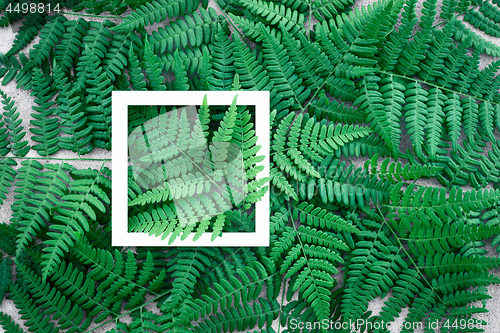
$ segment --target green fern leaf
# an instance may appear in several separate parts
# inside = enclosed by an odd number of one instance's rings
[[[159,0],[155,0],[150,3],[147,3],[136,9],[136,11],[131,13],[124,19],[122,23],[113,28],[114,31],[119,32],[124,32],[136,29],[140,27],[159,22],[165,20],[167,17],[170,18],[176,17],[180,15],[182,16],[194,12],[198,7],[199,3],[192,0],[179,0],[173,1]]]

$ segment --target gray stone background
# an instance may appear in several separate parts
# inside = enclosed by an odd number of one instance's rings
[[[79,158],[75,153],[64,150],[52,155],[50,159],[39,158],[36,151],[32,150],[25,156],[29,158],[35,158],[42,163],[61,163],[62,160],[79,168],[89,168],[99,169],[104,162],[108,168],[112,168],[111,161],[103,161],[111,159],[111,151],[95,148],[90,154],[84,155],[85,160],[72,160]],[[27,133],[27,138],[30,145],[37,144],[31,139],[30,124],[32,108],[34,104],[34,97],[30,95],[31,91],[16,89],[14,80],[7,85],[0,87],[6,94],[14,99],[25,129]],[[492,299],[487,300],[488,313],[476,316],[487,321],[488,325],[485,329],[485,333],[495,333],[500,332],[500,285],[487,287]],[[15,39],[15,27],[0,28],[0,53],[7,53]],[[11,315],[21,328],[28,332],[22,321],[18,312],[11,300],[5,299],[0,306],[0,311]],[[9,208],[14,201],[12,188],[0,210],[0,222],[8,223],[12,212]],[[374,316],[380,312],[384,302],[390,295],[383,299],[377,298],[371,302],[369,308]],[[400,332],[400,327],[409,309],[403,309],[402,314],[392,326],[391,333]],[[489,36],[465,22],[467,26],[487,40],[500,46],[500,39]],[[495,58],[482,54],[481,63],[481,69],[490,64]],[[362,7],[375,2],[374,0],[355,0],[354,7]],[[402,138],[401,148],[412,147],[407,136]],[[92,332],[105,332],[115,326],[111,323]],[[214,8],[219,14],[223,13],[213,0],[209,0],[209,6]],[[418,184],[430,186],[440,185],[436,182],[424,180]],[[27,53],[38,41],[38,37],[22,51]],[[155,24],[147,27],[148,33],[165,24]],[[69,19],[77,19],[79,16],[67,12],[65,16]],[[420,16],[423,0],[418,0],[417,11]],[[86,20],[102,21],[102,18],[90,17],[85,17]],[[489,255],[497,255],[494,248],[488,247]],[[500,268],[492,272],[500,277]],[[355,161],[358,166],[362,166],[363,161]],[[149,310],[157,312],[153,306],[148,306]],[[119,24],[120,19],[109,19]],[[129,322],[130,318],[124,316],[123,320]],[[278,322],[274,328],[278,333]],[[439,8],[443,0],[438,0]],[[336,278],[341,283],[341,275]],[[0,325],[0,333],[5,332]],[[420,333],[424,331],[418,329],[414,331]],[[130,10],[121,16],[126,16]],[[23,159],[18,159],[19,164]]]

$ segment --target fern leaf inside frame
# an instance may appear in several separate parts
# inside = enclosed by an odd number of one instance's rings
[[[232,187],[232,192],[233,200],[237,194],[242,206],[248,209],[250,205],[244,204],[248,200],[252,203],[247,196],[250,189],[255,193],[261,186],[254,187],[260,181],[256,179],[259,172],[263,171],[264,166],[256,165],[264,159],[264,155],[257,155],[262,146],[257,145],[257,139],[252,121],[252,114],[245,108],[241,106],[237,108],[237,113],[234,126],[231,134],[232,138],[230,142],[232,144],[229,153],[233,155],[229,158],[234,162],[228,165],[226,176]]]

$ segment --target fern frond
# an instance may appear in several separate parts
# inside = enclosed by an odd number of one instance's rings
[[[235,71],[239,76],[241,85],[244,89],[255,90],[271,90],[274,85],[273,81],[269,79],[266,69],[262,66],[261,62],[257,59],[255,50],[252,50],[242,41],[240,36],[233,36],[234,62]],[[271,95],[271,99],[275,98]]]
[[[142,91],[146,90],[147,83],[144,79],[144,75],[141,70],[141,66],[136,54],[134,52],[133,47],[130,47],[128,55],[128,65],[129,73],[128,73],[133,90]]]
[[[134,32],[130,32],[126,34],[117,34],[119,33],[112,34],[112,38],[110,41],[110,45],[107,49],[107,51],[102,61],[103,66],[103,70],[111,81],[118,81],[116,76],[120,76],[123,74],[124,70],[128,63],[127,60],[127,56],[130,48],[137,44],[142,46],[142,42],[137,36]]]
[[[2,312],[0,312],[0,324],[3,328],[6,333],[23,333],[23,329],[19,328],[19,324],[16,324],[10,315],[8,315]]]
[[[460,248],[468,242],[473,241],[486,239],[492,236],[498,232],[498,225],[494,226],[478,225],[466,225],[459,222],[455,222],[431,229],[418,229],[420,230],[413,229],[410,233],[408,243],[410,251],[416,255],[433,256],[437,253],[443,253],[445,254],[453,248]]]
[[[59,97],[58,115],[62,118],[61,129],[67,136],[61,136],[58,143],[61,148],[71,150],[81,155],[88,153],[93,150],[94,147],[91,142],[93,137],[92,132],[93,127],[88,125],[82,105],[81,100],[77,92],[77,86],[67,82],[67,78],[61,68],[56,64],[53,70],[59,92]]]
[[[423,270],[428,277],[436,277],[441,276],[447,273],[468,272],[485,272],[489,269],[494,269],[500,266],[498,258],[479,255],[465,255],[450,253],[443,254],[438,252],[434,255],[418,256],[418,267]]]
[[[240,0],[243,5],[256,15],[260,16],[271,25],[277,25],[278,23],[282,24],[285,30],[293,35],[299,32],[304,32],[304,15],[288,7],[287,8],[283,5],[271,2],[267,2],[262,0],[250,1],[252,0]]]
[[[439,88],[430,88],[428,97],[427,108],[428,113],[425,127],[428,146],[428,150],[431,160],[435,157],[439,146],[441,142],[442,131],[445,115],[443,108],[447,101],[447,97],[442,92]],[[451,109],[445,107],[450,113],[450,117],[451,123],[456,124],[455,120],[461,115],[460,113],[456,114],[457,108]]]
[[[383,96],[379,90],[379,83],[382,79],[377,76],[373,75],[366,75],[358,84],[361,91],[358,98],[354,101],[354,105],[358,105],[358,108],[364,112],[366,116],[366,120],[371,123],[371,128],[382,137],[389,148],[396,157],[398,154],[399,140],[393,141],[394,137],[393,132],[397,135],[398,134],[397,130],[393,130],[391,124],[395,123],[393,117],[388,117],[387,113],[384,109],[384,101]],[[397,103],[400,97],[400,93],[396,93],[396,89],[398,90],[402,87],[398,86],[393,88],[394,103]],[[396,108],[396,113],[398,108]]]
[[[186,300],[184,306],[177,310],[179,314],[174,320],[172,324],[164,326],[165,330],[173,326],[170,325],[184,325],[190,322],[193,318],[202,317],[214,313],[219,309],[225,313],[230,309],[234,306],[242,307],[243,303],[247,308],[249,303],[259,300],[259,295],[264,286],[268,286],[267,291],[270,292],[272,283],[272,279],[263,264],[255,261],[246,266],[236,270],[236,274],[228,277],[221,277],[220,281],[215,282],[213,288],[211,286],[207,291],[209,296],[203,299]],[[273,310],[273,315],[266,320],[271,321],[277,316],[277,312]],[[241,329],[245,330],[246,326],[241,326],[246,324],[240,323]],[[266,319],[264,317],[259,321],[263,324]],[[209,329],[209,327],[204,328]]]
[[[23,52],[18,52],[19,60],[14,56],[8,57],[1,53],[0,54],[0,77],[3,77],[2,86],[7,84],[14,79],[16,80],[17,84],[17,88],[31,89],[32,83],[31,85],[32,72],[28,68],[28,64],[29,60]]]
[[[93,136],[92,141],[93,145],[97,147],[110,150],[111,148],[111,92],[113,88],[110,84],[110,80],[105,73],[100,60],[97,55],[91,52],[89,47],[86,45],[87,66],[85,70],[85,78],[88,84],[86,91],[88,95],[85,98],[85,111],[88,116],[88,126],[93,128],[92,131]]]
[[[113,313],[110,310],[102,306],[99,302],[95,292],[94,281],[86,276],[83,272],[79,270],[70,263],[68,264],[63,260],[58,268],[54,272],[51,278],[52,281],[56,287],[63,290],[63,295],[68,298],[68,300],[82,308],[90,318],[91,317],[98,315],[94,320],[97,323],[102,321],[107,317]]]
[[[31,116],[36,119],[29,122],[39,128],[30,128],[30,130],[33,134],[32,139],[39,144],[33,146],[39,155],[44,156],[52,155],[53,154],[60,150],[59,141],[59,133],[61,132],[59,119],[55,117],[57,109],[53,107],[55,101],[51,101],[54,94],[51,88],[49,78],[43,74],[39,68],[35,68],[33,72],[33,91],[32,95],[36,96],[35,102],[40,106],[32,106],[32,109],[38,113],[32,113]]]
[[[367,309],[369,300],[388,291],[394,285],[394,281],[399,273],[404,269],[408,269],[408,265],[399,254],[399,250],[397,246],[392,245],[389,239],[382,233],[378,233],[370,231],[362,231],[357,234],[363,236],[363,240],[356,243],[356,248],[352,253],[350,260],[350,268],[347,272],[347,276],[346,287],[353,291],[346,293],[342,301],[342,312],[346,319],[352,319],[357,318],[363,314]]]
[[[178,48],[179,56],[184,63],[184,66],[188,69],[191,74],[196,72],[200,72],[202,68],[203,60],[202,62],[203,54],[208,50],[206,45],[202,44],[199,48],[193,48],[187,47],[183,50],[179,49]],[[161,69],[167,71],[173,66],[174,62],[173,54],[168,53],[166,54],[161,54],[157,59],[158,64]]]
[[[286,50],[283,45],[280,44],[276,38],[269,34],[262,24],[260,24],[261,31],[263,38],[264,65],[267,67],[269,76],[273,81],[281,83],[273,85],[273,90],[276,90],[282,100],[290,98],[294,98],[294,102],[300,105],[309,97],[311,90],[301,85],[302,81],[297,75],[293,74],[294,69],[293,65],[289,62],[289,57]]]
[[[469,44],[468,40],[456,46],[452,43],[450,44],[451,50],[444,62],[443,73],[441,73],[445,75],[438,76],[436,79],[437,84],[442,87],[446,88],[450,88],[454,85],[457,84],[457,80],[459,76],[459,73],[464,64],[467,57],[467,47]]]
[[[386,70],[391,71],[395,69],[398,63],[400,56],[407,45],[412,33],[413,28],[417,21],[415,10],[417,1],[413,0],[405,1],[404,9],[402,15],[401,25],[398,31],[390,34],[387,41],[384,46],[384,51],[380,56],[380,63],[382,68]]]
[[[212,90],[229,90],[235,74],[233,51],[232,45],[229,36],[223,27],[219,23],[214,43],[212,45],[210,56],[210,61],[212,68],[213,77],[209,77],[207,79],[209,86]]]
[[[51,319],[50,315],[45,315],[41,308],[37,305],[29,293],[20,286],[16,284],[12,287],[11,292],[11,297],[13,300],[17,309],[19,309],[22,314],[21,319],[27,320],[26,325],[33,331],[43,333],[55,333],[59,332],[58,326],[54,327],[54,323],[50,321]]]
[[[48,57],[50,50],[54,48],[58,40],[58,38],[62,38],[65,31],[64,23],[68,20],[64,16],[60,15],[61,16],[56,16],[52,21],[47,22],[40,32],[40,39],[39,43],[35,45],[30,53],[30,59],[27,66],[31,68],[31,67],[40,66],[44,60]]]
[[[338,0],[330,2],[328,1],[320,0],[312,3],[312,13],[317,20],[320,21],[327,19],[332,19],[337,15],[341,13],[347,8],[352,5],[353,1],[347,0]]]
[[[186,69],[178,54],[177,49],[174,53],[174,65],[172,69],[173,73],[174,71],[175,78],[172,84],[172,89],[174,90],[181,91],[185,91],[189,90],[189,86],[188,82],[187,73]]]
[[[3,258],[0,262],[0,302],[2,302],[5,296],[5,294],[9,289],[9,288],[12,283],[12,267],[13,263],[12,259],[8,258]]]
[[[3,110],[3,120],[6,124],[8,139],[10,143],[8,146],[11,152],[16,156],[23,156],[27,154],[30,149],[30,147],[27,140],[22,141],[26,134],[23,130],[24,128],[21,124],[23,119],[19,119],[20,114],[17,110],[17,107],[14,107],[14,100],[6,95],[7,94],[0,89],[0,97],[2,98]]]
[[[452,43],[452,38],[454,30],[454,21],[452,18],[446,25],[443,30],[439,30],[434,33],[431,38],[429,50],[427,51],[425,59],[420,64],[421,71],[418,72],[420,78],[427,82],[432,82],[442,75],[442,72],[444,68],[444,61],[450,52],[449,48]]]
[[[464,93],[468,93],[471,86],[477,76],[478,69],[480,56],[480,52],[476,48],[476,50],[471,57],[467,57],[460,73],[459,74],[459,79],[455,86],[454,85],[454,90]]]
[[[338,159],[342,156],[346,157],[353,156],[359,157],[360,156],[372,156],[376,153],[382,157],[390,155],[390,151],[387,146],[380,137],[373,133],[368,136],[358,139],[348,143],[335,152],[335,155]]]
[[[17,175],[17,171],[12,168],[12,166],[18,166],[17,162],[10,158],[1,158],[0,161],[0,204],[2,204],[7,197],[5,195],[9,193],[9,189],[14,181],[15,176]]]
[[[486,101],[483,101],[479,106],[479,114],[478,114],[482,129],[487,137],[492,141],[496,141],[493,133],[494,129],[493,124],[493,115],[494,109],[490,102]]]
[[[333,231],[344,231],[352,233],[360,232],[358,228],[350,223],[339,216],[331,213],[326,210],[320,208],[306,202],[302,202],[293,207],[293,218],[296,220],[300,220],[301,223],[305,223],[311,226],[325,228],[330,229]]]
[[[159,64],[159,60],[156,54],[154,54],[152,49],[149,44],[149,43],[146,37],[144,48],[143,60],[142,64],[145,71],[146,72],[149,85],[148,84],[149,89],[159,91],[168,90],[164,84],[165,80],[162,74],[162,70]]]
[[[173,50],[180,48],[184,48],[189,45],[192,47],[198,47],[202,44],[209,44],[213,39],[214,32],[218,23],[221,19],[212,7],[207,10],[201,8],[199,13],[195,12],[191,15],[187,15],[182,19],[170,23],[165,29],[161,28],[153,32],[152,36],[148,36],[148,41],[156,54],[167,52],[173,52]]]
[[[498,190],[489,189],[473,190],[465,192],[460,188],[453,187],[450,191],[447,199],[445,188],[423,187],[415,192],[413,198],[410,197],[413,192],[413,183],[406,189],[404,199],[400,202],[393,203],[387,207],[397,210],[400,215],[402,226],[409,229],[409,222],[414,223],[417,227],[434,225],[441,226],[450,219],[456,219],[471,211],[480,211],[492,207],[495,203],[499,201],[500,193]],[[431,202],[429,198],[435,198]]]
[[[309,302],[313,300],[317,303],[311,304],[316,317],[320,320],[328,316],[329,304],[326,300],[328,299],[334,284],[331,274],[337,273],[336,264],[344,262],[338,254],[337,250],[314,244],[315,241],[334,242],[334,238],[325,237],[326,233],[316,231],[308,227],[297,230],[291,227],[286,227],[279,239],[272,244],[271,257],[274,261],[282,262],[280,273],[285,275],[285,279],[297,274],[297,278],[291,287],[293,291],[299,290],[299,295],[305,295]],[[315,239],[312,235],[318,235],[320,239]]]
[[[344,123],[351,124],[361,123],[366,121],[366,115],[358,109],[354,109],[353,107],[349,107],[342,103],[335,100],[329,101],[324,93],[310,102],[308,109],[311,116],[315,116],[318,120],[327,119],[331,121]]]
[[[500,61],[495,61],[481,71],[479,73],[472,84],[469,93],[476,97],[483,98],[486,96],[491,95],[490,90],[498,91],[498,84],[497,80],[492,80],[495,75],[500,67]]]
[[[421,178],[434,176],[442,170],[443,166],[428,164],[429,165],[411,164],[407,164],[402,166],[401,162],[390,162],[389,158],[383,160],[379,169],[377,164],[378,154],[375,154],[372,158],[366,161],[364,167],[367,171],[370,168],[372,174],[377,175],[382,179],[386,179],[394,183],[406,180],[413,180]]]
[[[317,193],[324,203],[333,202],[338,202],[347,205],[358,205],[361,207],[365,206],[365,202],[381,203],[387,200],[389,196],[390,182],[381,180],[367,174],[361,167],[355,170],[353,164],[345,168],[346,163],[335,160],[332,162],[327,158],[324,163],[327,168],[325,174],[320,178],[309,178],[306,183],[301,184],[299,195],[303,199],[311,200]]]
[[[324,80],[317,72],[317,68],[320,62],[326,63],[328,60],[324,54],[320,50],[318,46],[312,43],[300,32],[298,34],[299,40],[297,40],[291,36],[280,23],[280,27],[283,35],[282,42],[286,49],[292,63],[295,69],[295,73],[302,79],[302,84],[307,87],[311,87],[311,90],[315,91],[322,88]]]
[[[85,35],[90,28],[90,24],[80,17],[77,21],[70,20],[63,23],[65,27],[65,31],[63,35],[63,38],[60,44],[56,45],[55,50],[55,57],[56,61],[66,74],[74,65],[75,59],[81,50],[80,49]]]
[[[448,127],[448,131],[451,138],[452,143],[452,147],[455,151],[457,149],[458,141],[461,131],[461,127],[462,109],[460,103],[460,97],[456,93],[452,93],[447,96],[448,100],[445,102],[447,106],[443,110],[446,115],[446,119]]]
[[[85,321],[82,309],[77,305],[72,304],[72,302],[68,300],[53,288],[45,281],[33,271],[24,265],[25,264],[17,263],[17,272],[22,276],[27,286],[35,298],[37,303],[42,304],[42,307],[46,308],[48,313],[53,313],[53,319],[57,321],[58,328],[65,329],[69,329],[70,332],[75,332],[88,327],[91,322],[91,318],[86,318]]]
[[[38,35],[40,31],[47,21],[47,13],[43,12],[41,13],[35,12],[37,13],[28,13],[22,23],[22,25],[16,35],[16,39],[14,41],[12,46],[6,54],[7,58],[17,53],[29,44]]]
[[[413,41],[409,42],[401,53],[396,69],[400,73],[406,76],[410,76],[419,71],[418,64],[427,57],[425,55],[431,41],[431,31],[430,27],[428,27],[418,32]]]
[[[468,22],[476,28],[485,32],[485,33],[494,37],[500,37],[500,27],[480,12],[473,9],[468,10],[463,19],[464,21]]]
[[[258,42],[262,42],[263,38],[262,33],[260,22],[254,22],[250,20],[245,17],[237,16],[230,12],[229,15],[239,28],[241,28],[246,37],[254,41]],[[272,36],[281,41],[281,31],[275,28],[271,27],[267,25],[264,25],[264,29]]]
[[[404,106],[406,127],[408,129],[407,133],[411,135],[410,137],[412,141],[413,147],[417,156],[422,155],[422,149],[424,141],[424,129],[427,121],[428,111],[425,104],[428,100],[428,92],[422,88],[420,84],[415,82],[411,82],[405,91],[405,96],[407,104]],[[455,114],[454,109],[449,113]],[[445,113],[447,110],[445,107]]]
[[[156,294],[163,284],[167,273],[163,270],[157,275],[154,274],[154,266],[152,256],[148,255],[145,264],[139,269],[134,255],[130,250],[125,255],[116,250],[114,255],[108,251],[100,249],[96,249],[84,242],[80,242],[73,247],[72,251],[83,264],[90,266],[90,271],[86,274],[87,278],[98,282],[97,291],[101,298],[103,307],[115,312],[119,312],[123,301],[128,302],[126,308],[132,308],[144,302],[148,294]]]

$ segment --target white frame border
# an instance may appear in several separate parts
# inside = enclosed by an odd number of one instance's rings
[[[201,105],[206,93],[208,105],[230,105],[235,95],[238,94],[237,105],[255,105],[255,130],[258,137],[257,144],[262,146],[258,154],[263,154],[266,158],[258,164],[264,166],[264,171],[259,173],[259,177],[269,177],[270,152],[270,114],[269,91],[112,91],[112,98],[112,218],[112,246],[199,246],[214,247],[225,246],[240,247],[269,246],[270,239],[269,218],[269,189],[260,202],[256,202],[255,210],[255,232],[242,232],[224,233],[211,242],[211,233],[204,233],[197,241],[193,241],[194,232],[182,241],[177,237],[172,244],[168,244],[169,237],[163,240],[159,237],[150,236],[146,233],[128,233],[128,175],[128,144],[128,105]]]

